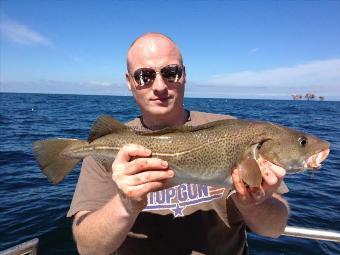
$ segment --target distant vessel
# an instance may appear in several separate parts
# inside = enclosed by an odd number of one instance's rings
[[[318,97],[313,93],[309,92],[305,94],[304,98],[308,100],[309,102],[309,100],[313,100],[317,98],[319,98],[320,101],[324,101],[325,97],[323,96],[318,96]],[[293,94],[291,95],[293,100],[299,100],[303,99],[303,96],[299,94]]]
[[[302,95],[297,94],[293,94],[292,96],[293,100],[301,100],[302,99]]]
[[[308,92],[310,93],[306,93],[305,98],[309,101],[310,100],[314,100],[315,99],[315,95],[316,94],[312,93]]]

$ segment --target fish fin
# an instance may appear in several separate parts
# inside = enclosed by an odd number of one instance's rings
[[[80,145],[87,142],[75,139],[50,139],[46,140],[38,141],[33,143],[33,153],[39,166],[44,174],[47,176],[48,180],[54,184],[57,184],[61,182],[67,174],[73,170],[80,160],[80,159],[69,158],[65,155],[66,150],[70,147],[76,145]]]
[[[177,127],[169,127],[158,130],[152,131],[135,131],[136,134],[146,136],[150,136],[167,134],[172,133],[180,132],[182,133],[187,132],[191,132],[196,128],[192,126],[179,126]]]
[[[247,184],[251,187],[260,187],[262,182],[262,176],[261,171],[255,159],[251,158],[245,158],[239,163],[237,167],[239,174],[240,178]]]
[[[140,131],[136,132],[137,134],[146,136],[151,135],[161,135],[171,133],[175,133],[179,132],[183,133],[186,132],[193,132],[205,129],[213,128],[214,127],[224,125],[229,121],[238,121],[234,119],[226,119],[224,120],[219,120],[200,125],[196,126],[184,126],[165,128],[160,130],[152,131]]]
[[[130,128],[121,123],[110,116],[108,115],[100,115],[96,120],[92,126],[88,139],[88,142],[91,142],[96,139],[109,134],[114,133],[119,133],[123,132],[130,131]]]
[[[230,197],[234,194],[238,193],[236,192],[238,191],[234,188],[232,189],[231,189],[227,195],[226,199],[228,200],[229,198]]]
[[[95,155],[92,155],[92,157],[104,167],[107,172],[111,173],[112,171],[112,166],[114,159],[114,157],[109,157],[99,154]]]
[[[259,156],[258,151],[258,144],[254,144],[246,151],[245,151],[244,155],[241,159],[240,163],[238,165],[239,174],[241,179],[247,184],[251,187],[260,187],[262,182],[262,176],[261,171],[258,164],[256,160]]]
[[[241,120],[233,119],[221,119],[223,120],[219,120],[210,122],[200,125],[193,127],[192,126],[192,131],[196,131],[204,129],[207,129],[220,126],[229,125],[230,125],[241,122],[239,121]]]
[[[289,191],[289,189],[283,180],[278,188],[277,187],[276,193],[283,194],[288,193]]]

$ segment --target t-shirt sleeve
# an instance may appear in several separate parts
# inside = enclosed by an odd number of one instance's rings
[[[103,166],[90,156],[87,156],[83,161],[78,181],[75,192],[73,196],[72,202],[69,210],[66,217],[71,217],[75,215],[78,211],[95,211],[99,209],[105,205],[116,193],[116,188],[114,183],[111,177],[111,173],[108,173]]]

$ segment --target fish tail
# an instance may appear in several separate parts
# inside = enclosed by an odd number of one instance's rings
[[[61,182],[67,174],[69,174],[76,166],[81,159],[82,158],[75,158],[67,155],[71,148],[81,146],[86,144],[87,142],[75,139],[50,139],[46,140],[38,141],[33,143],[33,153],[43,173],[47,176],[48,180],[54,184],[57,184]]]

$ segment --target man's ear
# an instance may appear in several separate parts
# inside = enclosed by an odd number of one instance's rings
[[[131,87],[130,76],[128,72],[126,74],[126,81],[128,89],[131,91]]]

